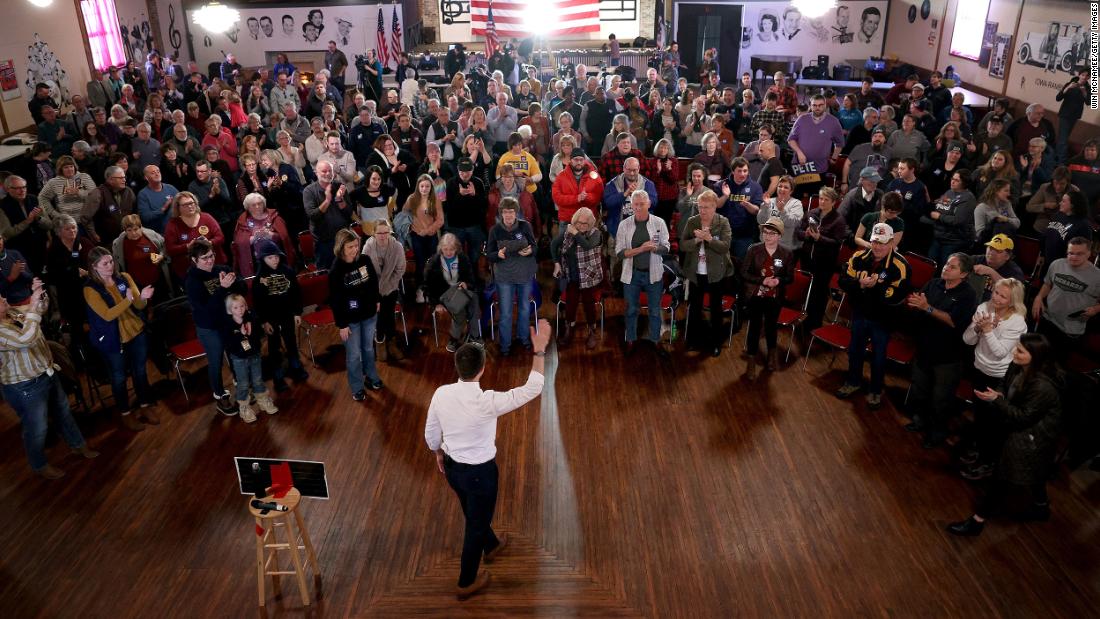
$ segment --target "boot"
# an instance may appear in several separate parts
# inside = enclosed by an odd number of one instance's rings
[[[141,420],[150,425],[160,425],[160,419],[156,412],[154,407],[141,408],[138,413]]]
[[[120,424],[126,429],[135,432],[139,432],[144,429],[144,425],[137,418],[137,416],[128,411],[120,414]]]
[[[405,360],[405,356],[401,350],[400,346],[397,342],[396,338],[390,337],[392,338],[387,339],[386,345],[386,349],[388,356],[390,362]]]
[[[276,414],[279,410],[272,400],[270,394],[266,392],[256,395],[257,405],[262,411],[270,415]]]
[[[588,328],[588,333],[586,341],[586,350],[593,350],[597,347],[598,343],[598,338],[597,331],[596,327],[590,325]]]
[[[558,341],[559,345],[563,347],[567,346],[571,342],[573,331],[573,325],[566,320],[562,329],[559,334]]]
[[[757,354],[747,354],[747,363],[745,375],[748,380],[755,381],[759,374],[759,368],[757,362]]]
[[[86,459],[93,459],[99,456],[101,454],[99,452],[92,449],[86,444],[81,447],[81,448],[73,450],[73,453],[81,456]]]
[[[767,356],[766,369],[770,372],[774,372],[778,367],[778,350],[774,348],[768,351]]]
[[[239,415],[242,420],[247,423],[252,423],[256,421],[256,416],[251,407],[249,400],[246,399],[237,401],[239,411]]]
[[[64,476],[66,474],[62,470],[47,463],[44,467],[35,472],[47,480],[55,480]]]

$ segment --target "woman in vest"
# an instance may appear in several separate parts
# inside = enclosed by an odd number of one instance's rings
[[[143,430],[143,424],[131,412],[126,382],[127,368],[133,378],[142,420],[151,425],[160,424],[151,406],[152,401],[146,373],[147,346],[143,320],[140,313],[154,293],[153,287],[149,286],[139,290],[130,275],[117,271],[114,259],[109,250],[98,246],[90,252],[88,260],[89,275],[84,284],[84,298],[86,302],[91,344],[101,353],[109,368],[113,394],[123,427],[133,431]]]

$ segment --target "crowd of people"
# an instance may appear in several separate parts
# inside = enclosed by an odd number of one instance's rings
[[[832,278],[852,314],[848,375],[836,395],[847,398],[864,388],[869,408],[881,406],[888,343],[899,330],[917,343],[909,406],[927,447],[943,445],[953,418],[955,388],[965,376],[973,382],[981,412],[963,473],[980,478],[1005,469],[1017,433],[1040,425],[1048,442],[1027,449],[1052,449],[1059,408],[1048,400],[1060,380],[1056,362],[1072,351],[1085,352],[1089,319],[1100,312],[1100,269],[1090,260],[1100,192],[1100,142],[1092,137],[1076,153],[1067,137],[1089,95],[1087,69],[1062,88],[1058,131],[1035,103],[1014,120],[1011,101],[999,100],[981,119],[933,72],[927,86],[914,74],[883,95],[867,79],[858,91],[800,96],[783,73],[761,94],[747,72],[738,84],[723,85],[712,67],[700,86],[678,76],[679,58],[671,49],[634,84],[578,66],[573,74],[544,81],[536,68],[514,64],[479,81],[457,71],[444,87],[405,74],[397,89],[353,90],[322,69],[306,87],[284,55],[273,69],[245,70],[230,60],[215,77],[168,62],[168,70],[100,74],[61,111],[41,88],[30,102],[39,138],[4,181],[0,209],[0,293],[7,313],[0,334],[5,397],[22,417],[30,465],[48,477],[59,474],[40,453],[45,411],[59,408],[51,355],[69,351],[78,365],[104,363],[123,427],[135,431],[159,422],[145,367],[166,355],[146,327],[158,304],[187,297],[218,410],[250,422],[279,410],[263,381],[270,377],[276,395],[307,378],[295,340],[304,307],[298,275],[308,269],[328,276],[328,300],[347,357],[349,390],[357,402],[383,387],[375,349],[392,361],[403,358],[393,317],[398,303],[450,318],[449,352],[494,330],[501,356],[532,347],[527,326],[542,300],[539,264],[552,264],[551,299],[564,305],[559,350],[582,332],[585,350],[599,348],[603,297],[620,294],[625,300],[624,354],[636,353],[642,307],[647,309],[648,339],[662,358],[673,353],[664,311],[687,304],[686,348],[719,357],[729,334],[747,320],[747,376],[778,370],[778,320],[798,275],[812,275],[801,327],[804,342],[825,322]],[[1013,258],[1020,235],[1038,238],[1040,253],[1034,279]],[[919,288],[912,286],[912,254],[926,258],[940,273]],[[90,454],[68,419],[65,440]],[[229,359],[236,393],[225,389],[222,359]],[[871,382],[863,381],[863,359],[870,355]],[[22,385],[46,377],[47,386],[30,390]],[[995,411],[1012,411],[1011,429]],[[46,347],[45,334],[66,346]],[[58,302],[47,310],[47,287]]]

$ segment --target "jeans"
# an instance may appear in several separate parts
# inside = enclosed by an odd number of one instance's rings
[[[926,355],[918,353],[913,361],[911,389],[908,406],[914,413],[914,422],[923,417],[930,437],[942,438],[946,436],[948,423],[954,411],[956,390],[965,368],[964,362],[958,359],[937,363]]]
[[[961,242],[947,243],[934,239],[931,244],[928,257],[935,261],[938,266],[943,266],[952,253],[961,252],[965,252],[969,248],[967,243]]]
[[[518,316],[516,329],[520,340],[524,346],[530,345],[530,337],[528,329],[531,311],[530,304],[530,282],[518,284],[496,282],[499,301],[500,312],[499,333],[499,344],[502,352],[507,352],[510,348],[512,341],[512,322],[513,302],[518,306]]]
[[[85,445],[85,441],[71,414],[68,398],[61,385],[60,376],[56,373],[52,376],[44,373],[35,378],[10,385],[2,385],[3,396],[21,420],[23,441],[29,464],[33,470],[38,471],[47,466],[48,462],[45,455],[45,443],[48,426],[48,415],[52,414],[66,443],[73,449],[79,449]]]
[[[226,393],[222,380],[222,372],[224,353],[224,346],[218,331],[214,329],[207,329],[200,327],[196,327],[196,333],[201,345],[207,356],[207,366],[210,385],[216,398],[220,398]]]
[[[419,284],[423,279],[426,262],[436,253],[438,246],[438,236],[434,235],[422,236],[411,232],[409,236],[416,264],[415,281]]]
[[[449,228],[449,231],[454,234],[464,246],[466,255],[470,257],[471,262],[476,274],[479,260],[482,255],[483,246],[487,238],[486,233],[481,227],[475,226],[470,227],[455,227]]]
[[[857,313],[853,316],[851,338],[848,352],[849,366],[846,384],[859,386],[862,382],[866,341],[870,339],[872,348],[871,365],[871,379],[868,393],[881,394],[883,390],[887,348],[890,332],[886,325]]]
[[[262,376],[262,363],[260,354],[258,353],[245,357],[230,355],[230,360],[236,376],[235,399],[239,402],[248,400],[250,388],[254,396],[267,392]]]
[[[459,463],[447,456],[444,460],[444,468],[447,480],[459,500],[465,520],[464,542],[461,557],[461,570],[457,586],[464,587],[469,586],[475,581],[483,554],[496,548],[500,542],[491,527],[497,497],[499,472],[495,460],[475,465]]]
[[[335,260],[334,249],[334,240],[323,241],[314,236],[315,258],[316,265],[319,270],[327,270],[331,268]]]
[[[754,238],[751,236],[746,237],[734,236],[731,240],[731,253],[733,257],[739,260],[743,259],[747,253],[747,249],[754,243]]]
[[[118,352],[102,353],[109,369],[112,391],[118,410],[122,412],[128,412],[130,408],[126,380],[128,367],[133,379],[138,402],[149,402],[149,389],[146,366],[147,358],[147,343],[145,333],[139,333],[136,337],[122,345],[122,350]]]
[[[1058,119],[1058,131],[1056,143],[1056,156],[1055,160],[1058,165],[1064,165],[1068,158],[1068,151],[1070,135],[1078,119],[1071,119],[1060,117]]]
[[[624,295],[627,305],[625,315],[625,339],[629,344],[637,339],[637,326],[641,304],[641,293],[646,293],[649,333],[650,339],[655,343],[659,343],[660,339],[662,319],[661,312],[661,297],[663,293],[663,281],[659,279],[656,283],[650,283],[650,271],[633,270],[631,282],[624,285]]]
[[[374,339],[377,321],[377,315],[362,321],[349,324],[350,334],[345,344],[347,373],[349,389],[354,393],[363,389],[365,379],[374,382],[381,382],[375,364],[375,358]]]

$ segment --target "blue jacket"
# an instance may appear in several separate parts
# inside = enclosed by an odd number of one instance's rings
[[[630,197],[623,193],[625,185],[623,176],[619,175],[610,180],[604,188],[603,202],[608,233],[613,239],[616,235],[619,224],[624,218],[633,214],[629,209],[624,211],[624,207],[628,207]],[[640,176],[644,189],[650,198],[650,212],[652,213],[658,202],[655,184],[644,176]]]

